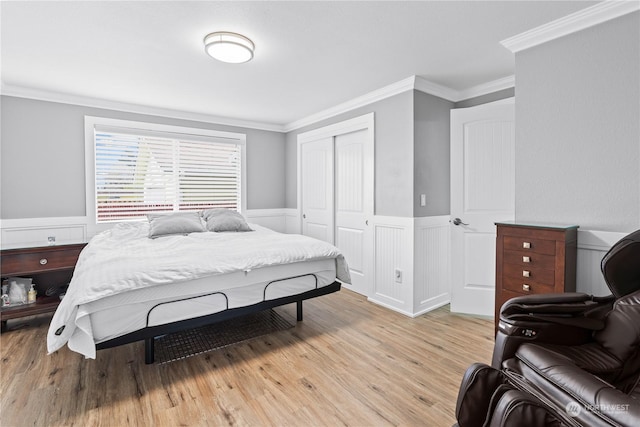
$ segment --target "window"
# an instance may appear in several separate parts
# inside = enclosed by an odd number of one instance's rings
[[[243,206],[243,166],[245,135],[199,129],[86,117],[87,146],[87,170],[92,182],[87,197],[88,214],[95,213],[96,224],[145,218],[146,214],[156,212],[198,210],[217,207],[241,210]]]

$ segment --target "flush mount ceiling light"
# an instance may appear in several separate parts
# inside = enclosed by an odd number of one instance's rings
[[[220,61],[230,63],[243,63],[252,59],[255,46],[253,42],[243,35],[231,32],[214,32],[207,35],[204,39],[205,51],[212,57]]]

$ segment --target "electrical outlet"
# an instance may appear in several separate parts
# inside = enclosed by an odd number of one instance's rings
[[[51,245],[55,245],[56,239],[56,237],[54,236],[48,236],[47,241],[48,239],[48,244]]]
[[[395,282],[398,283],[402,283],[402,271],[399,269],[395,269],[394,273],[395,277]]]
[[[420,197],[420,206],[426,206],[426,194],[421,194]]]

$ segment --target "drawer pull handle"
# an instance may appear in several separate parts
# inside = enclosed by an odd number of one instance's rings
[[[531,261],[530,257],[526,256],[523,256],[522,258],[522,262],[525,263],[530,263]]]
[[[529,242],[523,242],[522,247],[525,249],[530,249],[531,247],[531,243]]]
[[[523,284],[522,286],[522,290],[527,292],[531,291],[531,289],[530,285],[526,284]]]
[[[530,275],[530,271],[525,270],[524,269],[522,273],[523,277],[531,277]]]
[[[43,258],[39,260],[39,263],[42,265],[46,265],[48,262],[49,261],[45,258]]]

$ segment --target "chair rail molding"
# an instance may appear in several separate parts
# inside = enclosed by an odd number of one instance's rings
[[[89,238],[87,230],[87,218],[83,216],[79,217],[59,217],[37,218],[6,219],[0,220],[0,245],[2,249],[6,249],[22,247],[37,247],[42,246],[79,243],[86,242]]]

